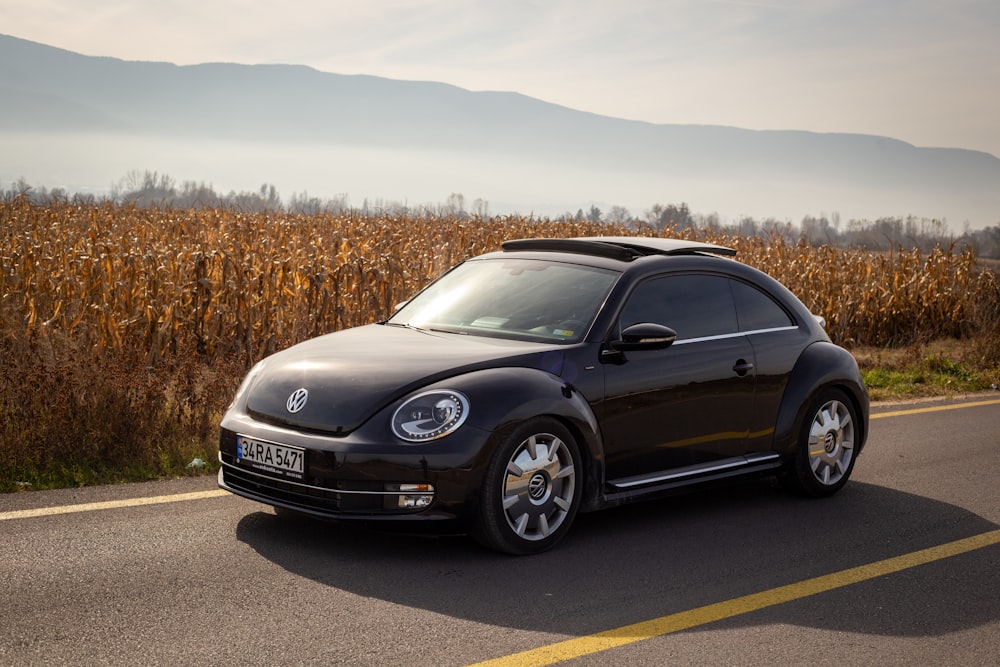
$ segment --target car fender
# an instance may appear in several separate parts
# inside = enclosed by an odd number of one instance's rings
[[[525,421],[538,416],[549,416],[561,420],[576,437],[581,455],[585,460],[584,489],[584,510],[595,498],[603,478],[603,449],[598,421],[588,401],[572,384],[552,373],[528,367],[506,367],[480,370],[447,379],[428,386],[425,390],[441,387],[463,392],[469,398],[470,410],[466,425],[492,433],[481,454],[481,460],[477,466],[484,469],[494,450],[508,433]]]
[[[848,351],[830,342],[818,341],[807,346],[800,355],[794,367],[782,397],[773,439],[774,449],[783,454],[791,456],[795,454],[798,438],[812,397],[824,389],[838,388],[844,391],[851,399],[861,422],[856,445],[859,454],[868,434],[869,398],[856,361]]]

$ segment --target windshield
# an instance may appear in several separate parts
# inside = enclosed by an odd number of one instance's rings
[[[416,296],[388,320],[386,324],[474,335],[554,342],[577,342],[582,338],[619,274],[609,270],[557,262],[521,259],[498,258],[470,261],[458,266]]]

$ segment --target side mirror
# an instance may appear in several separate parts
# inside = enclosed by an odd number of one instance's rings
[[[636,323],[623,330],[620,340],[611,341],[610,347],[617,351],[652,350],[668,348],[676,339],[677,333],[671,328],[655,323]]]

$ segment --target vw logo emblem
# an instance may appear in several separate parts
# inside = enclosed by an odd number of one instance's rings
[[[297,413],[305,407],[308,399],[308,390],[304,388],[299,388],[289,396],[286,403],[286,407],[289,413]]]
[[[540,473],[536,473],[529,481],[528,485],[529,495],[533,500],[539,500],[545,496],[547,489],[547,482],[545,476]]]

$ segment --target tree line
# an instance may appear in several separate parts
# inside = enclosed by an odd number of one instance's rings
[[[616,223],[636,228],[646,226],[657,232],[670,227],[676,230],[697,229],[728,233],[739,236],[768,238],[777,236],[792,244],[801,242],[813,246],[830,245],[838,247],[854,247],[875,251],[884,251],[896,248],[930,250],[936,246],[956,244],[971,246],[976,256],[1000,259],[1000,224],[973,231],[966,225],[960,234],[955,234],[944,220],[919,217],[914,215],[881,217],[874,220],[852,219],[844,223],[838,214],[803,217],[799,223],[773,218],[759,219],[747,215],[734,221],[723,222],[717,214],[698,214],[691,211],[686,203],[664,205],[657,203],[640,216],[633,216],[623,207],[613,205],[606,214],[596,206],[559,216],[560,220]]]
[[[555,220],[616,224],[637,230],[698,229],[750,237],[780,237],[790,243],[804,243],[815,246],[857,247],[874,251],[884,251],[896,248],[929,250],[936,246],[956,244],[970,246],[978,257],[1000,258],[1000,224],[977,230],[970,229],[967,223],[957,236],[945,221],[908,215],[843,221],[838,214],[803,217],[798,223],[771,217],[762,219],[746,216],[733,221],[722,221],[717,213],[703,214],[692,212],[686,203],[664,205],[657,202],[637,216],[622,206],[612,206],[606,211],[594,205],[557,216]],[[61,188],[33,187],[22,179],[0,190],[0,197],[7,201],[20,196],[37,203],[68,202],[89,203],[104,199],[125,206],[189,209],[217,208],[250,212],[283,212],[306,215],[351,213],[355,215],[444,216],[462,219],[484,219],[490,217],[489,202],[478,198],[468,202],[462,193],[451,193],[444,203],[415,205],[387,200],[364,200],[360,206],[352,206],[346,193],[326,199],[295,192],[284,202],[274,185],[262,184],[258,190],[218,194],[210,184],[192,181],[177,182],[170,176],[154,171],[131,171],[102,195],[70,193]]]

